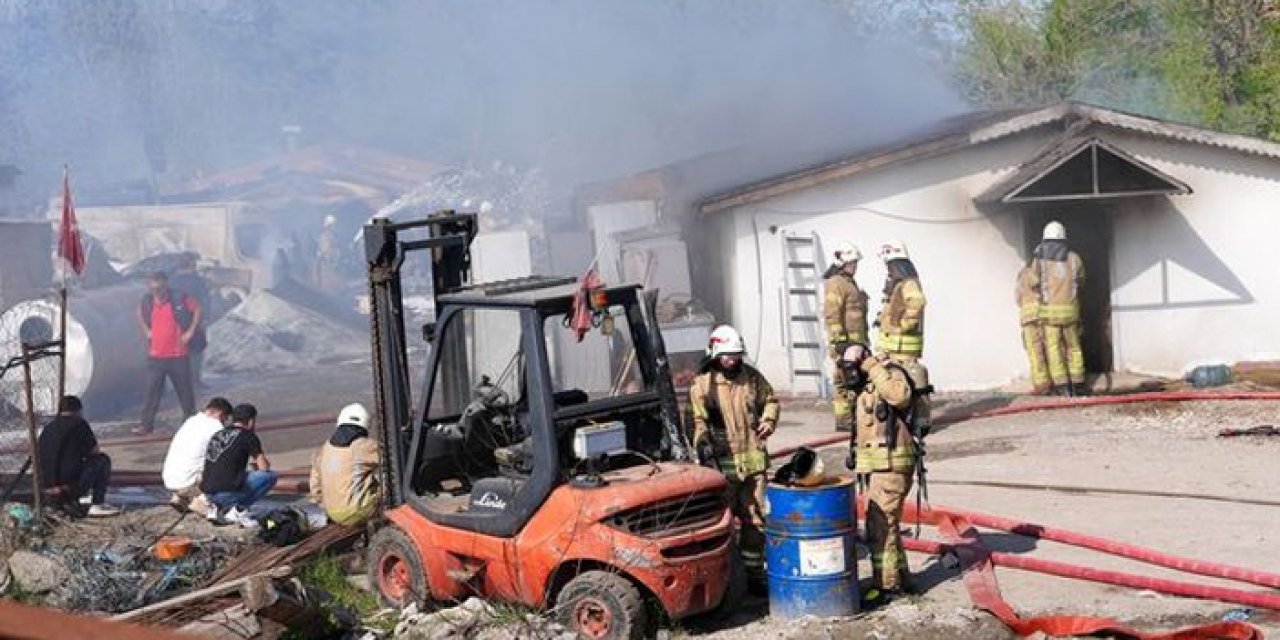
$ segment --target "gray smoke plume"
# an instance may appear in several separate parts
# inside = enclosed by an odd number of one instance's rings
[[[0,0],[0,164],[16,164],[24,173],[11,200],[33,201],[53,194],[62,162],[71,162],[83,190],[131,181],[157,188],[283,151],[289,136],[301,145],[332,141],[370,145],[461,168],[503,163],[538,169],[558,202],[575,186],[710,152],[749,150],[761,160],[750,176],[838,155],[856,146],[881,141],[963,108],[917,33],[892,21],[902,13],[885,0],[661,0],[518,0],[354,3],[341,0],[204,0]]]

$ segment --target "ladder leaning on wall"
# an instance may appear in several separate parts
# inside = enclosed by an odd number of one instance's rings
[[[822,304],[821,251],[818,237],[814,234],[782,231],[781,235],[783,244],[784,274],[781,293],[783,318],[783,337],[788,356],[791,388],[793,393],[829,397],[830,389],[825,369],[825,341],[822,329]]]

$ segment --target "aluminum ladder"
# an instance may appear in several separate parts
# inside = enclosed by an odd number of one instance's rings
[[[815,395],[825,398],[830,396],[830,386],[826,372],[825,342],[822,314],[822,272],[820,243],[816,234],[782,231],[782,236],[785,279],[781,293],[783,318],[784,341],[788,356],[791,387],[793,393]]]

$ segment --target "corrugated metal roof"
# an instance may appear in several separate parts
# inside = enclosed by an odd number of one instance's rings
[[[913,134],[894,144],[855,152],[843,160],[786,174],[716,195],[703,201],[699,208],[702,213],[711,213],[756,202],[894,164],[933,157],[1055,123],[1069,123],[1073,131],[1094,124],[1129,130],[1154,136],[1213,146],[1266,157],[1280,158],[1280,144],[1258,138],[1215,131],[1192,125],[1143,116],[1079,102],[1063,102],[1049,106],[995,111],[979,111],[943,120],[926,130]]]

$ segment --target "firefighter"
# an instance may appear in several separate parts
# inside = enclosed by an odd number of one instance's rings
[[[1039,302],[1039,317],[1043,330],[1049,373],[1056,392],[1077,395],[1085,393],[1085,366],[1081,340],[1080,313],[1078,294],[1086,276],[1081,258],[1067,247],[1065,227],[1059,221],[1052,221],[1044,227],[1041,243],[1036,247],[1031,265],[1036,277]]]
[[[919,394],[913,387],[906,371],[886,354],[872,355],[864,345],[856,344],[846,349],[841,364],[845,370],[846,384],[844,390],[853,405],[856,425],[850,455],[853,471],[865,480],[867,498],[866,533],[872,564],[872,589],[865,594],[870,604],[880,604],[897,595],[910,590],[908,565],[902,546],[899,529],[904,503],[913,485],[913,477],[921,451],[913,437],[923,438],[925,432],[911,433],[913,403],[918,401]]]
[[[1033,391],[1037,395],[1047,395],[1052,389],[1046,360],[1043,328],[1040,318],[1039,284],[1035,269],[1028,265],[1019,270],[1016,286],[1016,300],[1018,305],[1023,345],[1027,355]]]
[[[857,343],[864,344],[868,343],[867,308],[867,296],[857,285],[855,277],[861,253],[853,243],[842,243],[836,246],[834,253],[835,261],[824,274],[825,281],[824,316],[831,360],[836,364],[832,379],[837,390],[843,386],[842,372],[838,364],[842,353],[850,344]],[[848,432],[852,430],[853,420],[851,409],[843,394],[837,392],[831,402],[837,431]]]
[[[875,324],[879,329],[878,350],[904,369],[917,389],[931,390],[928,370],[920,359],[923,354],[925,297],[916,268],[909,256],[905,244],[897,240],[884,242],[880,247],[879,256],[885,264],[887,277],[883,290],[882,305]],[[926,392],[919,402],[915,414],[922,428],[928,429],[931,419],[931,403]]]
[[[693,416],[693,443],[702,464],[719,468],[729,482],[728,501],[740,524],[739,549],[749,582],[755,589],[764,584],[764,515],[763,508],[768,462],[766,442],[776,429],[779,416],[779,403],[770,384],[759,371],[744,362],[745,350],[742,338],[732,326],[721,325],[712,332],[701,371],[690,386],[689,402]]]
[[[882,244],[879,255],[886,265],[887,278],[883,291],[882,306],[875,325],[879,328],[879,350],[897,362],[907,359],[917,359],[922,356],[923,348],[925,298],[915,266],[910,259],[904,244],[899,241],[889,241]]]

